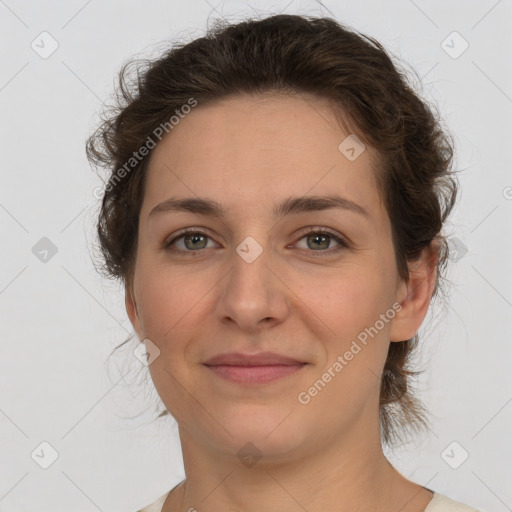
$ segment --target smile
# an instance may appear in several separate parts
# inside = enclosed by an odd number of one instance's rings
[[[242,366],[234,365],[204,365],[210,370],[218,376],[226,380],[242,384],[262,384],[271,382],[285,377],[295,373],[304,367],[307,363],[298,363],[300,364],[288,365],[281,364],[275,365]]]

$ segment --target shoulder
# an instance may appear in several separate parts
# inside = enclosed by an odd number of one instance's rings
[[[424,512],[481,512],[476,509],[462,503],[454,500],[444,495],[435,492],[432,499],[429,503]]]
[[[167,491],[164,495],[160,496],[157,500],[142,509],[141,509],[136,512],[161,512],[162,510],[163,505],[168,495],[172,491]]]

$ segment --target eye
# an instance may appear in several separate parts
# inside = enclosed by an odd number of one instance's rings
[[[178,232],[178,235],[168,241],[164,242],[163,248],[167,250],[180,252],[196,252],[199,250],[207,248],[207,240],[209,239],[213,241],[205,232],[197,229],[189,230]],[[178,241],[183,242],[176,249],[172,248]]]
[[[293,245],[297,245],[299,241],[306,239],[306,247],[300,248],[312,252],[318,252],[313,256],[320,256],[337,252],[349,247],[349,245],[343,238],[324,228],[313,228],[301,236]],[[168,251],[185,253],[198,252],[201,250],[218,246],[207,233],[199,229],[187,229],[180,231],[171,239],[163,243],[163,249]],[[338,245],[332,248],[331,247],[333,239]],[[214,244],[208,246],[208,239]]]
[[[306,240],[306,247],[302,249],[313,251],[321,254],[315,254],[315,256],[319,255],[330,254],[337,252],[349,247],[349,245],[343,238],[324,228],[313,228],[304,234],[295,244],[304,239]],[[333,248],[330,247],[332,244],[333,239],[338,245]]]

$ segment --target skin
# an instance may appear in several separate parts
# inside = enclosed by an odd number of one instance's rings
[[[427,312],[434,285],[437,255],[429,247],[410,268],[411,278],[407,284],[397,276],[390,221],[377,189],[372,149],[368,147],[355,161],[349,161],[337,148],[346,137],[326,100],[305,94],[294,96],[272,94],[232,98],[194,108],[152,152],[139,224],[139,235],[133,288],[126,290],[126,310],[140,340],[150,339],[161,352],[149,367],[156,389],[179,428],[187,479],[168,496],[163,511],[262,511],[342,510],[420,512],[428,505],[433,493],[403,477],[384,457],[379,436],[379,384],[389,344],[410,338],[417,332]],[[222,352],[253,352],[269,350],[308,362],[299,372],[266,385],[244,386],[221,379],[201,363]],[[402,308],[371,340],[306,406],[297,400],[298,393],[308,390],[351,345],[356,336],[374,323],[397,302]],[[291,196],[329,195],[335,192],[367,209],[369,218],[339,208],[290,215],[277,220],[272,217],[273,205]],[[148,217],[152,207],[171,197],[196,197],[215,199],[228,210],[225,219],[188,212],[165,212]],[[174,253],[162,248],[177,230],[190,227],[204,229],[209,237],[198,242],[176,239],[174,248],[189,252]],[[248,235],[256,239],[264,252],[250,264],[234,250]],[[349,241],[349,248],[341,246],[332,238],[324,244],[305,234],[308,226],[330,229]],[[251,467],[243,464],[236,453],[250,441],[262,457]]]

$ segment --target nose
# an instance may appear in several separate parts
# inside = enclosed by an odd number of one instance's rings
[[[216,306],[216,313],[221,322],[237,325],[239,329],[248,332],[256,332],[262,329],[278,325],[284,321],[288,313],[290,300],[287,295],[289,291],[282,279],[263,251],[255,261],[248,262],[235,252],[233,256],[232,270],[225,279],[221,281],[222,288]]]

